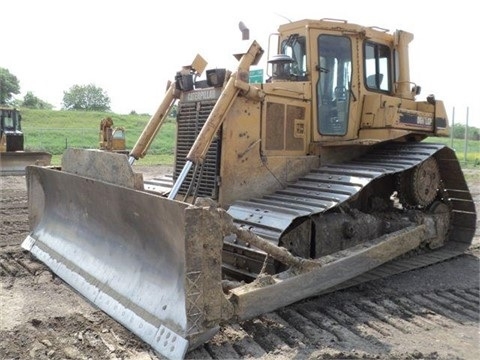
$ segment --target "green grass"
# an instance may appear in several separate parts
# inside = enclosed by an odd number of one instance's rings
[[[150,118],[149,114],[131,115],[124,115],[100,112],[68,111],[20,109],[23,120],[22,124],[25,135],[25,150],[40,151],[47,151],[53,155],[52,160],[52,165],[60,165],[61,155],[67,147],[86,148],[98,148],[100,121],[108,115],[112,118],[116,127],[124,127],[126,131],[126,143],[127,149],[132,149],[146,124]],[[168,119],[162,127],[144,158],[137,161],[137,165],[172,165],[174,160],[175,138],[175,119]],[[480,141],[468,140],[467,149],[465,153],[465,141],[460,139],[453,139],[453,144],[450,138],[442,138],[432,137],[424,140],[428,142],[441,143],[451,147],[456,151],[458,158],[463,168],[480,168]]]
[[[452,148],[456,153],[458,159],[463,168],[480,168],[480,141],[476,140],[468,140],[466,145],[465,140],[461,139],[455,139],[445,138],[431,137],[424,140],[426,142],[439,143],[444,144]]]
[[[67,147],[80,148],[98,148],[100,121],[108,115],[113,119],[115,127],[125,127],[127,149],[132,149],[149,119],[150,115],[122,115],[110,113],[98,112],[67,111],[21,109],[22,118],[22,127],[25,134],[25,149],[33,151],[46,151],[52,154],[52,165],[60,165],[61,155]],[[145,158],[141,159],[136,163],[144,165],[163,164],[173,164],[175,140],[175,123],[173,119],[168,119],[164,124],[149,149]]]

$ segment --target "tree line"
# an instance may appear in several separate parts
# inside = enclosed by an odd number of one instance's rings
[[[110,111],[110,99],[106,91],[99,87],[93,84],[81,85],[75,84],[63,93],[62,109],[67,110],[102,111]],[[0,67],[0,105],[9,105],[17,107],[23,107],[35,109],[53,109],[53,105],[37,97],[31,91],[27,91],[22,100],[16,99],[13,96],[20,94],[20,83],[17,77],[7,69]]]
[[[465,124],[455,124],[451,127],[450,131],[453,138],[458,139],[463,139],[467,138],[469,140],[480,140],[480,131],[478,128],[470,126],[469,125],[467,129]]]

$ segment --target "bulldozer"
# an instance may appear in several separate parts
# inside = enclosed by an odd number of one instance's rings
[[[125,128],[121,127],[114,127],[113,119],[109,116],[108,116],[101,120],[100,124],[99,139],[99,149],[102,150],[111,151],[121,153],[128,155],[128,151],[126,147]]]
[[[46,166],[50,165],[52,156],[49,152],[33,151],[25,151],[24,146],[24,134],[21,125],[21,115],[18,109],[6,106],[0,106],[0,175],[5,176],[14,175],[25,175],[26,171],[25,166],[35,164],[41,166]]]
[[[187,352],[208,341],[222,325],[250,319],[298,301],[380,277],[420,268],[462,254],[472,242],[476,221],[475,205],[454,151],[447,146],[424,139],[449,135],[449,125],[444,103],[433,95],[417,101],[422,88],[410,80],[409,45],[414,35],[406,31],[363,26],[336,19],[305,19],[281,25],[268,42],[277,44],[275,54],[268,54],[266,81],[250,82],[250,74],[265,52],[255,39],[244,51],[234,55],[238,62],[237,69],[207,69],[208,62],[200,55],[174,75],[159,106],[128,155],[68,148],[63,156],[61,170],[29,165],[27,175],[30,232],[23,246],[84,297],[150,345],[159,354],[170,359],[183,358]],[[178,104],[174,176],[147,178],[135,170],[135,161],[144,157],[174,104]]]

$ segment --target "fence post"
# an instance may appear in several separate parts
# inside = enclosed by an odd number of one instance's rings
[[[451,143],[450,147],[453,149],[454,130],[455,120],[455,106],[453,106],[452,115],[451,129],[450,134],[450,139]]]
[[[464,154],[464,158],[465,164],[467,163],[467,159],[468,143],[468,129],[469,107],[467,107],[466,112],[466,118],[465,133],[465,137]]]

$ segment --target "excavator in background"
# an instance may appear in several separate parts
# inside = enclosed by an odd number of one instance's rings
[[[428,137],[448,136],[449,126],[443,102],[430,95],[424,100],[416,100],[421,88],[411,80],[408,47],[414,36],[406,31],[361,26],[340,19],[303,20],[282,24],[269,40],[277,43],[276,53],[269,56],[266,82],[249,82],[250,70],[258,64],[265,50],[254,40],[245,52],[236,55],[237,70],[207,69],[207,62],[200,55],[177,72],[165,95],[128,157],[110,152],[67,149],[63,156],[61,171],[33,165],[27,168],[30,233],[22,245],[78,292],[153,347],[156,352],[168,358],[183,358],[187,351],[209,340],[222,324],[249,319],[312,296],[442,261],[464,252],[472,242],[476,221],[475,206],[454,151],[445,145],[422,141]],[[133,166],[137,159],[143,158],[174,104],[178,104],[175,162],[172,180],[146,179]]]
[[[99,149],[109,151],[121,153],[128,155],[128,150],[126,150],[126,146],[125,129],[122,127],[114,127],[113,119],[111,117],[107,117],[102,119],[100,123],[99,142]]]
[[[27,165],[33,165],[46,166],[50,165],[52,155],[46,152],[32,151],[25,151],[24,146],[24,134],[21,127],[21,113],[15,108],[0,106],[0,175],[4,176],[11,175],[25,175],[25,169]]]

